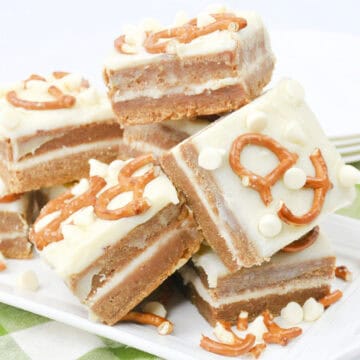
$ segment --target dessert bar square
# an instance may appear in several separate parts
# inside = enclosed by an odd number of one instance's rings
[[[38,75],[32,75],[27,80],[1,88],[0,93],[0,166],[1,176],[6,186],[5,193],[20,193],[49,186],[61,184],[84,177],[88,171],[88,159],[93,158],[106,162],[110,162],[118,156],[122,142],[122,130],[116,122],[109,102],[105,94],[100,93],[79,75],[60,72],[56,72],[45,78]]]
[[[274,60],[268,35],[260,17],[254,13],[244,13],[221,10],[214,13],[204,13],[193,19],[177,19],[176,23],[168,28],[164,28],[155,23],[146,23],[142,26],[129,28],[115,41],[113,51],[105,62],[104,79],[113,108],[120,123],[124,125],[141,124],[223,113],[239,108],[259,95],[266,84],[270,81],[274,65]]]
[[[354,182],[351,178],[351,174],[333,145],[329,141],[322,130],[316,118],[304,101],[304,93],[302,87],[295,80],[283,80],[274,88],[244,107],[222,118],[193,136],[185,140],[161,157],[161,163],[165,171],[178,189],[184,193],[206,240],[230,270],[235,271],[244,266],[248,267],[261,264],[283,247],[307,233],[326,215],[350,203],[355,197]]]
[[[0,199],[0,251],[5,257],[17,259],[24,259],[32,257],[32,246],[28,239],[29,228],[34,214],[34,194],[31,192],[26,194],[16,195],[9,195]]]
[[[157,165],[154,156],[150,154],[126,161],[116,160],[108,165],[91,159],[90,180],[83,179],[70,190],[51,201],[43,208],[30,233],[30,237],[40,252],[41,257],[61,276],[72,291],[88,308],[92,315],[107,324],[113,324],[117,322],[154,290],[179,267],[183,265],[199,247],[202,238],[193,219],[192,214],[182,199],[178,197],[175,187]]]
[[[302,305],[308,298],[312,297],[318,300],[330,292],[331,282],[334,278],[335,258],[328,239],[324,234],[319,234],[317,240],[308,248],[302,251],[293,253],[281,252],[274,255],[268,263],[250,268],[244,268],[231,274],[216,254],[208,247],[203,247],[200,252],[192,258],[192,263],[186,265],[179,270],[183,281],[186,287],[186,292],[199,311],[213,327],[219,321],[228,321],[235,324],[241,311],[247,311],[250,322],[267,309],[275,316],[279,315],[282,308],[286,306],[289,302],[294,301]]]

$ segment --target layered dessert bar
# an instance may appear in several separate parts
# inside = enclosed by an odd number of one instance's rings
[[[194,119],[169,120],[159,123],[128,126],[124,128],[123,141],[125,146],[127,146],[127,151],[131,157],[142,155],[151,152],[155,155],[159,156],[179,143],[190,136],[198,132],[210,124],[213,119],[196,118]]]
[[[314,115],[305,103],[303,89],[296,81],[287,79],[282,81],[274,88],[241,109],[220,119],[199,133],[185,140],[162,156],[160,160],[165,171],[178,189],[184,193],[197,221],[202,229],[205,238],[230,271],[261,264],[282,248],[305,234],[317,225],[323,216],[352,202],[355,195],[354,185],[357,179],[353,178],[335,148],[326,137]]]
[[[155,22],[147,22],[142,26],[129,28],[115,40],[113,50],[105,62],[104,69],[104,81],[108,88],[108,94],[117,117],[121,124],[126,125],[141,124],[195,117],[199,115],[217,114],[231,111],[244,105],[260,94],[263,88],[270,80],[274,65],[274,57],[271,50],[268,34],[259,16],[254,13],[241,13],[220,9],[210,13],[203,13],[192,19],[178,18],[175,24],[167,28],[162,28]]]
[[[34,197],[32,192],[19,195],[10,195],[0,198],[0,251],[6,258],[23,259],[32,257],[32,246],[28,239],[28,234],[34,210]]]
[[[60,72],[55,72],[46,78],[38,75],[32,75],[24,81],[11,85],[2,87],[0,91],[0,165],[1,177],[5,183],[7,193],[20,193],[49,186],[61,184],[84,177],[88,172],[88,160],[92,157],[105,162],[109,162],[115,159],[119,154],[122,138],[122,131],[116,122],[109,102],[105,94],[100,93],[79,75]]]
[[[128,161],[116,160],[108,165],[91,159],[90,176],[89,180],[83,179],[71,189],[48,203],[42,210],[30,232],[30,238],[39,251],[41,256],[63,279],[76,296],[88,307],[91,314],[103,322],[110,325],[117,322],[154,290],[179,267],[185,263],[199,248],[202,237],[198,231],[191,212],[182,199],[178,197],[175,187],[157,165],[153,155],[149,154]]]
[[[244,311],[248,313],[250,322],[267,309],[274,315],[279,315],[282,308],[292,301],[302,304],[311,297],[318,300],[330,292],[331,281],[334,277],[335,263],[335,257],[327,237],[315,229],[317,239],[312,245],[302,251],[292,253],[280,251],[271,258],[270,262],[250,268],[244,268],[231,274],[221,260],[209,247],[204,246],[192,259],[192,263],[186,265],[179,271],[186,288],[186,292],[199,311],[213,327],[219,321],[228,321],[234,324],[237,322],[240,313]]]

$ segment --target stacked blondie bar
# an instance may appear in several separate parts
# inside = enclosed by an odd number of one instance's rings
[[[4,197],[0,200],[1,232],[0,250],[10,257],[18,250],[17,258],[29,256],[31,250],[27,235],[35,189],[57,186],[43,192],[40,213],[30,231],[30,239],[42,257],[59,275],[95,318],[110,325],[125,319],[158,324],[163,334],[171,330],[161,317],[147,318],[131,311],[177,270],[189,297],[210,324],[224,323],[235,324],[243,312],[252,320],[268,309],[276,316],[292,300],[302,305],[309,298],[320,299],[329,294],[335,268],[335,257],[328,239],[319,226],[323,217],[350,203],[355,196],[354,187],[358,177],[354,169],[345,164],[323,132],[315,116],[306,104],[304,90],[296,80],[284,79],[264,93],[263,88],[270,82],[275,62],[267,32],[258,14],[228,11],[221,7],[191,19],[179,14],[174,25],[166,28],[153,21],[129,28],[115,40],[113,50],[105,62],[103,77],[108,90],[108,99],[101,95],[80,76],[57,72],[46,78],[35,75],[3,91],[0,100],[1,162]],[[61,185],[76,181],[71,187]]]

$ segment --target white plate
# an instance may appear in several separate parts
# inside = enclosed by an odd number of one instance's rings
[[[170,318],[175,324],[175,332],[169,336],[159,336],[154,328],[132,324],[121,324],[112,327],[89,321],[86,310],[70,292],[58,277],[39,258],[27,261],[19,261],[13,260],[8,262],[8,270],[0,275],[0,301],[53,319],[143,350],[167,359],[192,360],[203,360],[220,359],[224,357],[205,352],[198,345],[202,333],[211,335],[211,328],[199,314],[194,306],[179,295],[174,305],[170,310]],[[360,286],[360,222],[349,218],[333,215],[324,222],[322,228],[330,237],[333,242],[338,258],[338,264],[346,264],[354,272],[354,281],[350,283],[345,283],[336,279],[334,287],[344,290],[344,297],[340,302],[328,309],[323,317],[314,324],[303,324],[304,334],[284,348],[277,346],[269,346],[262,359],[266,360],[275,359],[312,359],[316,352],[316,359],[358,359],[360,355],[360,322],[359,318]],[[37,273],[42,287],[35,293],[18,292],[14,287],[17,274],[25,269],[32,269]]]

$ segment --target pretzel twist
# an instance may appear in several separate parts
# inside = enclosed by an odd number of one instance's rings
[[[290,152],[275,140],[268,136],[256,133],[249,133],[240,136],[235,139],[230,150],[229,159],[230,165],[233,170],[240,178],[247,177],[249,180],[249,187],[257,191],[265,205],[268,206],[272,201],[271,187],[277,182],[278,182],[287,170],[295,164],[298,158],[298,155]],[[264,147],[268,149],[276,155],[280,162],[277,167],[264,177],[253,173],[242,165],[240,161],[240,157],[243,150],[248,145],[255,145]]]
[[[282,251],[285,252],[291,253],[298,252],[302,251],[309,247],[318,239],[320,231],[319,226],[316,226],[310,231],[306,234],[301,237],[297,240],[283,248]]]
[[[332,183],[331,183],[328,175],[327,166],[320,150],[321,149],[317,149],[310,155],[310,159],[314,167],[315,171],[315,177],[308,177],[304,187],[314,189],[314,196],[312,206],[308,212],[300,216],[293,214],[291,210],[283,203],[278,213],[278,215],[281,220],[288,224],[297,225],[302,225],[307,224],[311,222],[319,215],[324,204],[325,198],[327,193],[332,187]]]
[[[287,345],[290,340],[299,336],[302,334],[302,329],[298,327],[294,327],[286,329],[279,326],[273,321],[273,317],[271,313],[267,310],[263,312],[263,320],[265,325],[268,330],[263,336],[263,340],[267,343],[273,343],[278,344],[283,346]]]
[[[27,110],[52,110],[59,109],[70,108],[74,106],[76,102],[76,98],[73,96],[64,94],[60,89],[52,85],[48,89],[48,93],[56,99],[53,101],[35,101],[25,100],[18,97],[16,91],[9,91],[6,95],[7,101],[15,107],[19,107],[23,108]],[[41,76],[36,74],[31,74],[24,82],[24,89],[27,89],[27,82],[34,80],[47,82],[45,78]],[[53,73],[54,78],[60,79],[70,73],[64,72],[60,72],[58,71]]]
[[[32,227],[29,234],[30,241],[35,244],[38,249],[41,250],[52,242],[56,242],[62,240],[63,238],[60,227],[61,223],[74,213],[79,210],[87,206],[93,205],[95,203],[96,195],[106,184],[105,180],[98,176],[90,177],[89,184],[89,189],[83,194],[77,197],[76,197],[69,191],[68,191],[45,205],[41,211],[39,216]],[[60,211],[60,214],[46,226],[38,232],[35,232],[35,226],[41,219],[50,214],[56,211]]]
[[[237,340],[234,344],[227,344],[215,341],[206,336],[202,336],[200,343],[200,345],[204,350],[221,355],[228,356],[239,356],[248,353],[253,347],[255,343],[256,337],[252,334],[247,334],[244,339],[242,339],[236,336]]]
[[[154,326],[158,328],[158,332],[162,335],[167,335],[173,332],[174,326],[172,322],[167,319],[151,313],[143,313],[139,312],[131,311],[120,320],[122,322],[133,322],[135,323]]]
[[[143,44],[147,52],[156,54],[157,53],[165,53],[170,40],[161,42],[162,39],[174,39],[182,43],[188,43],[198,37],[220,30],[225,30],[238,31],[248,25],[245,19],[238,17],[233,14],[226,13],[228,14],[213,14],[211,15],[216,21],[203,27],[197,27],[197,18],[191,20],[182,26],[164,30],[154,33],[148,33]],[[114,41],[115,48],[120,52],[126,54],[122,49],[122,47],[125,42],[125,36],[123,34]]]
[[[146,185],[156,177],[155,170],[153,167],[144,174],[136,177],[132,176],[134,172],[146,165],[155,163],[155,158],[151,153],[137,158],[126,164],[120,171],[118,177],[118,184],[100,194],[95,203],[95,214],[102,219],[111,220],[116,220],[125,217],[129,217],[140,214],[146,211],[150,206],[147,200],[143,198],[143,193]],[[112,199],[124,192],[128,192],[133,191],[133,198],[129,203],[122,207],[114,210],[109,210],[108,206]]]

